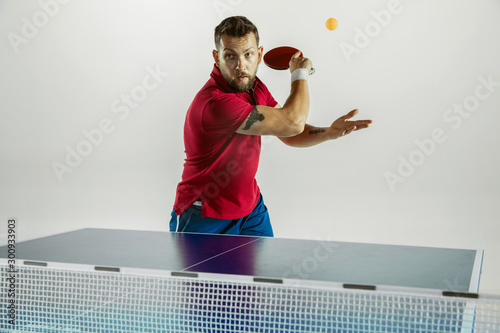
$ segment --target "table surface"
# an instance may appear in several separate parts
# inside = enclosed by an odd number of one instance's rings
[[[365,285],[377,285],[472,292],[478,292],[483,254],[483,250],[473,250],[328,241],[288,239],[262,237],[163,232],[89,228],[17,243],[15,256],[20,260],[92,265],[115,268],[126,268],[188,272],[240,275],[271,279],[290,279],[331,282]],[[8,249],[0,246],[0,257],[6,258]]]

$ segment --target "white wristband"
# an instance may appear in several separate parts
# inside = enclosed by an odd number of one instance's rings
[[[309,76],[309,71],[305,68],[298,68],[294,70],[291,75],[291,82],[293,82],[297,80],[307,80]]]

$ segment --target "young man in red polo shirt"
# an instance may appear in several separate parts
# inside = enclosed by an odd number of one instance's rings
[[[262,60],[263,48],[259,46],[258,29],[245,17],[237,16],[225,19],[216,27],[214,39],[216,48],[213,52],[215,64],[209,80],[195,97],[187,112],[184,129],[184,139],[186,158],[181,181],[178,185],[169,231],[267,236],[273,236],[268,212],[255,179],[260,155],[261,135],[274,135],[286,144],[295,147],[307,147],[340,137],[359,129],[368,127],[370,121],[349,121],[358,111],[353,111],[335,121],[330,127],[320,128],[306,124],[309,108],[309,97],[307,79],[313,63],[307,58],[299,57],[299,52],[292,57],[290,64],[292,79],[290,96],[282,107],[276,102],[267,88],[256,76],[257,69]]]

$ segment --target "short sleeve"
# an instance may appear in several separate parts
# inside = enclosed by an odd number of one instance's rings
[[[206,105],[203,111],[202,122],[204,130],[216,134],[222,134],[233,133],[238,129],[248,116],[254,107],[255,106],[238,97],[233,94],[222,94],[224,95],[219,95],[211,99]]]
[[[259,80],[258,88],[259,92],[259,104],[271,107],[275,107],[278,104],[267,87],[263,82]]]
[[[267,91],[267,106],[274,107],[278,104],[277,102],[268,90]]]

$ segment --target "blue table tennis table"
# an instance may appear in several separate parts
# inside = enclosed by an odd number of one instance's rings
[[[0,332],[331,332],[472,332],[475,311],[469,300],[477,299],[483,254],[482,250],[456,249],[258,237],[89,228],[17,243],[16,251],[17,265],[16,281],[17,285],[16,326],[6,323],[3,311]],[[0,248],[0,268],[7,275],[7,247]]]

